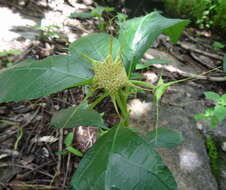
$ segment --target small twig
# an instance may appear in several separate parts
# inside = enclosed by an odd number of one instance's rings
[[[64,0],[65,3],[74,8],[74,5],[72,3],[71,4],[69,0]]]
[[[176,43],[179,45],[183,48],[187,50],[191,51],[204,55],[215,59],[220,60],[222,61],[223,59],[223,57],[216,54],[208,53],[210,52],[202,51],[202,50],[191,47],[188,45],[184,43],[180,42]]]
[[[67,160],[66,171],[64,176],[63,187],[66,185],[67,178],[69,173],[70,166],[71,154],[72,153],[68,152],[68,156]],[[72,132],[73,132],[74,135],[75,131],[75,129],[74,127]]]
[[[91,134],[89,126],[87,129],[88,137],[87,142],[85,146],[86,150],[87,149],[93,145],[93,143],[94,133]]]
[[[40,108],[39,106],[33,115],[32,113],[32,115],[26,123],[21,126],[21,128],[24,128],[32,122],[32,121],[37,115],[40,109]]]
[[[37,171],[40,169],[46,166],[46,165],[50,165],[48,164],[52,163],[52,161],[48,161],[50,162],[47,162],[35,168],[31,169],[32,168],[27,168],[32,170],[25,173],[22,175],[18,175],[17,177],[18,179],[22,179],[28,176],[32,173],[36,171],[45,175],[49,176],[50,177],[54,177],[52,175],[45,173],[47,172]]]
[[[67,180],[69,172],[70,166],[71,154],[69,151],[67,160],[66,171],[64,177],[63,183],[63,187],[65,187]]]
[[[165,65],[157,64],[153,64],[153,67],[155,67],[159,69],[161,68],[167,71],[173,73],[171,72],[176,73],[184,77],[187,77],[195,79],[203,80],[207,80],[217,82],[222,82],[226,81],[226,76],[224,77],[217,77],[207,76],[196,74],[191,73],[183,71],[171,65]]]
[[[212,49],[212,46],[206,43],[203,43],[204,40],[202,40],[195,38],[188,33],[188,32],[185,31],[183,32],[188,39],[196,43],[197,44],[198,44],[208,49]]]
[[[61,152],[63,151],[63,129],[62,127],[59,131],[60,133],[58,147],[58,151]],[[58,154],[57,170],[57,173],[60,174],[61,172],[60,173],[61,169],[62,155],[60,154]]]
[[[12,136],[16,133],[17,133],[17,131],[12,129],[12,127],[9,131],[8,129],[4,134],[1,134],[0,139],[0,143],[1,143]]]
[[[190,52],[191,57],[200,63],[204,66],[208,68],[208,69],[212,69],[216,67],[210,65],[210,64],[205,61],[204,62],[201,58],[200,60],[200,57],[195,54],[194,52]]]
[[[188,33],[189,32],[183,31],[183,34],[187,35],[185,36],[187,37],[192,41],[196,42],[197,44],[198,42],[199,41]]]
[[[57,189],[61,190],[65,188],[60,187],[45,185],[34,184],[30,184],[20,183],[22,184],[16,183],[18,184],[5,184],[12,187],[20,187],[24,189],[24,188],[31,189],[31,188],[34,189],[41,189],[39,190],[44,189]]]
[[[85,33],[89,33],[91,32],[87,30],[82,26],[76,25],[76,26],[72,24],[68,23],[66,23],[66,26],[70,27],[71,29],[72,27],[72,31],[74,28],[74,30],[78,29],[76,30],[80,30]]]
[[[18,157],[19,156],[19,152],[15,150],[7,149],[0,149],[0,153],[6,154],[7,156]]]
[[[20,126],[19,124],[17,125],[16,126],[19,132],[18,131],[18,136],[16,141],[14,145],[14,149],[17,150],[19,143],[22,138],[23,134],[23,128],[24,128],[32,122],[32,121],[37,115],[40,109],[40,108],[39,106],[35,112],[26,123]]]
[[[69,91],[73,104],[76,104],[75,98],[70,88]]]

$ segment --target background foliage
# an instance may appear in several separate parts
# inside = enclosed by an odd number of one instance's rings
[[[215,30],[220,29],[223,34],[225,34],[226,32],[226,1],[224,0],[189,0],[191,1],[183,0],[165,0],[165,3],[166,9],[170,14],[174,14],[174,16],[179,16],[185,18],[191,18],[195,24],[199,26],[202,29],[206,28]]]

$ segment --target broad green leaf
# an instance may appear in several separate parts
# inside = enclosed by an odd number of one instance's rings
[[[72,44],[69,49],[71,54],[65,55],[51,56],[45,59],[36,61],[37,60],[31,60],[18,64],[14,67],[4,70],[0,72],[0,102],[17,101],[28,99],[38,98],[44,96],[60,91],[72,86],[76,86],[89,83],[91,78],[93,77],[93,73],[91,72],[92,64],[88,61],[81,55],[82,53],[87,55],[98,60],[103,60],[108,53],[109,39],[109,35],[105,34],[93,34],[88,36],[81,38]],[[116,53],[118,45],[117,40],[114,40],[113,48],[114,46],[114,56]]]
[[[207,98],[216,102],[220,99],[220,95],[217,94],[217,93],[210,91],[204,93]]]
[[[80,153],[80,151],[76,149],[71,146],[67,146],[69,147],[66,147],[66,150],[77,156],[82,157],[83,155],[81,151]]]
[[[222,95],[218,101],[218,104],[226,106],[226,94]]]
[[[183,137],[181,133],[170,129],[161,127],[162,128],[158,128],[148,133],[145,138],[152,146],[156,147],[171,148],[175,148],[175,147],[183,142]]]
[[[4,70],[0,72],[0,102],[17,101],[36,98],[54,93],[58,91],[62,90],[75,84],[78,84],[89,80],[93,76],[89,69],[89,65],[81,64],[82,59],[80,55],[67,56],[63,55],[59,55],[57,56],[52,56],[45,59],[39,61],[31,60],[28,62],[21,63],[11,68]]]
[[[80,163],[71,181],[72,190],[148,190],[152,189],[161,190],[176,190],[177,186],[173,177],[170,172],[164,164],[158,153],[141,137],[128,128],[119,125],[112,128],[109,132],[102,136],[100,138],[86,154]]]
[[[78,40],[71,44],[69,48],[71,54],[79,54],[79,55],[83,54],[90,57],[95,60],[99,61],[103,61],[109,53],[109,49],[110,45],[109,43],[110,39],[111,36],[107,34],[103,33],[99,33],[101,34],[92,34]],[[120,50],[120,45],[117,39],[113,38],[112,50],[113,58],[115,58],[119,52]],[[91,63],[87,60],[85,60],[87,64],[89,64]]]
[[[72,132],[68,133],[65,139],[64,144],[67,146],[71,146],[69,145],[73,144],[74,134],[75,133]]]
[[[170,37],[171,42],[174,44],[177,42],[180,37],[182,32],[186,26],[189,22],[188,20],[174,19],[175,20],[169,19],[168,20],[169,23],[170,21],[170,26],[166,26],[163,31],[163,33]],[[165,20],[166,21],[167,23],[167,20]]]
[[[170,19],[162,16],[157,12],[153,12],[145,16],[131,19],[126,22],[122,26],[119,32],[119,39],[122,49],[122,54],[126,68],[129,73],[132,73],[136,66],[136,65],[147,50],[161,33],[165,33],[170,36],[170,37],[174,43],[179,37],[184,27],[188,24],[188,20],[176,19]]]
[[[224,54],[223,65],[224,71],[226,74],[226,54]]]
[[[142,64],[137,64],[136,66],[136,70],[139,70],[147,68],[154,64],[164,64],[172,62],[170,60],[158,59],[152,59]]]
[[[94,110],[89,110],[82,108],[75,107],[71,107],[71,108],[61,110],[61,111],[55,113],[52,118],[50,124],[57,128],[72,128],[80,126],[90,126],[97,127],[106,128],[100,114]]]
[[[214,116],[220,121],[224,120],[226,117],[226,108],[224,106],[218,105],[216,107],[215,105],[214,112]]]

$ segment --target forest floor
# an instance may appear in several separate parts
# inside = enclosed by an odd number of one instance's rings
[[[75,170],[79,163],[80,158],[70,154],[64,155],[57,155],[56,152],[60,152],[64,149],[63,139],[68,132],[73,131],[76,135],[74,144],[76,148],[83,152],[87,151],[96,140],[96,130],[91,127],[87,128],[81,127],[70,130],[57,130],[49,125],[51,117],[57,110],[79,104],[83,98],[85,89],[81,88],[74,88],[42,98],[27,101],[4,103],[0,104],[0,189],[66,189]],[[30,57],[37,59],[42,59],[50,55],[59,54],[66,54],[68,45],[77,39],[90,33],[98,32],[97,20],[93,18],[87,19],[73,19],[69,18],[70,14],[74,12],[85,12],[93,8],[92,1],[85,1],[81,3],[72,4],[65,1],[52,1],[54,2],[42,1],[38,5],[32,2],[27,4],[20,4],[0,3],[0,19],[2,22],[0,36],[0,69],[5,69]],[[178,43],[174,45],[171,44],[166,36],[161,35],[155,43],[145,55],[143,60],[148,60],[153,58],[172,59],[171,65],[155,65],[149,69],[138,71],[144,76],[144,80],[155,83],[161,74],[166,81],[171,81],[193,76],[195,80],[192,81],[195,85],[208,91],[212,91],[222,94],[226,93],[225,74],[221,68],[217,69],[205,75],[199,75],[222,65],[224,50],[214,50],[212,43],[217,40],[221,41],[220,37],[213,36],[209,31],[201,31],[193,28],[189,28],[184,31],[182,36]],[[107,97],[104,101],[97,106],[97,110],[101,112],[105,111],[105,122],[109,127],[118,122],[117,114],[114,111],[113,106]],[[132,112],[139,112],[142,106],[139,101],[137,109],[135,105],[131,106]],[[9,52],[12,48],[20,51],[13,51]],[[6,17],[8,18],[7,22],[3,22]],[[133,97],[136,99],[139,95]],[[7,54],[4,50],[8,50]],[[203,95],[200,99],[204,99]]]

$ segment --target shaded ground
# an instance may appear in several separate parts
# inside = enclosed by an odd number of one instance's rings
[[[0,189],[65,189],[69,184],[70,179],[79,162],[80,158],[72,155],[59,156],[55,153],[63,150],[63,138],[70,130],[56,130],[48,125],[53,113],[58,110],[77,104],[82,100],[84,92],[83,88],[76,88],[35,100],[16,103],[0,104]],[[1,29],[0,40],[1,50],[20,49],[21,53],[17,55],[9,54],[0,58],[1,61],[0,68],[4,68],[10,63],[17,63],[31,56],[37,59],[41,59],[53,54],[63,54],[67,53],[68,44],[82,36],[97,30],[95,19],[80,20],[76,19],[69,19],[68,16],[75,11],[82,12],[92,8],[92,2],[84,1],[86,3],[72,3],[58,0],[56,1],[41,1],[38,5],[32,1],[20,4],[13,1],[9,2],[3,2],[5,6],[0,7],[0,19],[7,17],[13,16],[13,19],[9,19]],[[150,70],[143,70],[144,79],[150,82],[155,82],[159,77],[161,73],[165,80],[174,80],[192,76],[198,79],[193,82],[196,86],[206,90],[212,90],[221,94],[226,93],[225,76],[221,68],[204,76],[197,75],[222,65],[223,51],[214,51],[212,46],[213,40],[212,36],[207,32],[198,31],[194,29],[188,29],[184,33],[181,41],[173,46],[165,36],[161,36],[145,56],[143,60],[158,57],[164,59],[172,59],[171,65],[156,65]],[[75,144],[78,149],[85,152],[94,142],[96,138],[93,128],[81,128],[73,130],[76,134],[76,139]],[[109,100],[107,98],[97,107],[98,111],[105,111],[105,121],[110,127],[118,121],[117,117]],[[54,29],[55,37],[46,36],[46,26],[48,31]],[[142,110],[139,104],[132,109],[135,114]],[[42,29],[38,28],[34,29],[35,24],[41,25]],[[60,28],[47,28],[51,25],[56,25]],[[138,94],[138,97],[143,97],[146,95]],[[203,96],[199,95],[199,99],[203,100]],[[163,104],[170,104],[170,102],[163,102]]]

